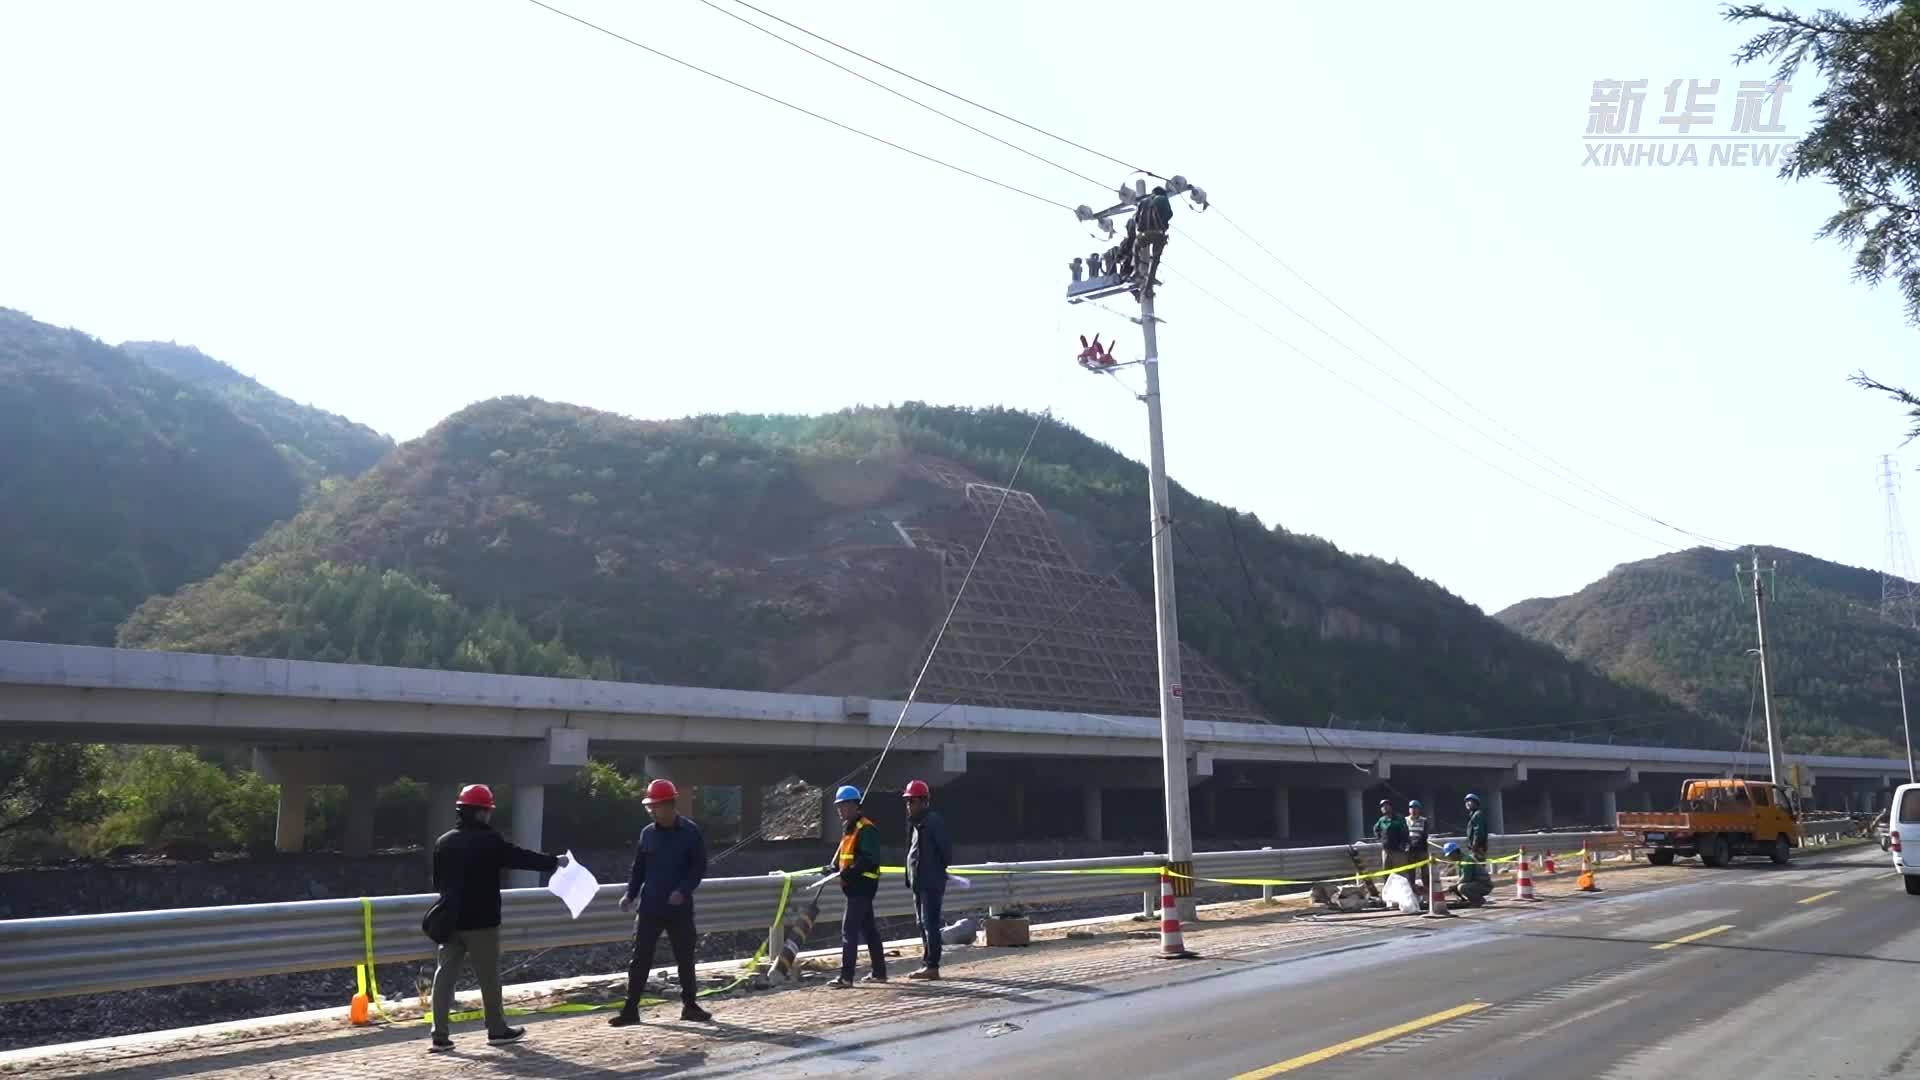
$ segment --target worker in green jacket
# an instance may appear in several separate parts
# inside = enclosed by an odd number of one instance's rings
[[[1375,821],[1372,838],[1381,846],[1381,868],[1384,872],[1397,870],[1407,862],[1408,836],[1405,821],[1394,812],[1392,800],[1382,799],[1379,804],[1380,817]]]
[[[1469,793],[1465,799],[1465,805],[1468,815],[1466,830],[1467,847],[1475,859],[1484,861],[1487,855],[1490,835],[1486,813],[1482,810],[1479,796]]]

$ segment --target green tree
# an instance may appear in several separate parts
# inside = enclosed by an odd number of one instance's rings
[[[263,849],[272,842],[279,789],[250,771],[230,770],[183,747],[159,747],[143,749],[128,758],[112,781],[116,809],[102,821],[96,843],[102,849],[128,843],[151,847],[179,841],[205,843],[216,849]]]
[[[1735,53],[1737,62],[1772,61],[1777,81],[1790,82],[1809,62],[1826,86],[1811,102],[1817,119],[1784,161],[1781,176],[1793,179],[1820,178],[1833,184],[1842,206],[1825,221],[1819,235],[1834,237],[1855,247],[1855,276],[1875,286],[1891,275],[1901,291],[1909,320],[1920,326],[1920,94],[1920,3],[1915,0],[1862,0],[1861,14],[1823,10],[1807,16],[1758,4],[1733,5],[1725,15],[1730,21],[1763,27]]]
[[[23,831],[50,831],[95,821],[109,808],[109,802],[100,789],[107,772],[106,750],[98,745],[54,743],[0,743],[0,836]]]

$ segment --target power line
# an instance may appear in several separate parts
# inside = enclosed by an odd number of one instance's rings
[[[1075,208],[1019,187],[981,174],[834,119],[684,60],[540,0],[526,0],[532,4],[668,61],[840,129],[980,181],[1072,213]]]
[[[1677,551],[1676,545],[1638,532],[1612,519],[1599,514],[1504,468],[1469,448],[1453,440],[1392,403],[1374,395],[1345,375],[1220,298],[1191,278],[1177,271],[1169,270],[1171,275],[1183,281],[1217,304],[1269,336],[1300,357],[1368,399],[1387,409],[1436,438],[1493,470],[1575,511],[1646,542]]]
[[[1415,387],[1410,385],[1370,357],[1360,352],[1289,304],[1283,299],[1221,256],[1214,252],[1184,230],[1179,230],[1181,236],[1201,251],[1270,299],[1290,314],[1357,359],[1424,402],[1469,430],[1512,454],[1519,459],[1562,482],[1572,481],[1576,487],[1584,486],[1588,492],[1614,504],[1624,510],[1657,525],[1718,547],[1730,547],[1725,542],[1681,528],[1643,511],[1581,479],[1560,465],[1560,473],[1548,467],[1507,443],[1491,435]],[[1467,402],[1469,408],[1478,409]],[[1455,393],[1463,401],[1467,400]],[[1428,374],[1429,380],[1434,378]],[[1512,436],[1517,440],[1519,436]]]
[[[1551,470],[1534,462],[1535,466],[1551,473],[1557,471],[1563,478],[1583,487],[1589,492],[1660,526],[1720,548],[1732,548],[1736,545],[1677,526],[1618,497],[1564,464],[1505,425],[1415,361],[1320,289],[1224,212],[1215,210],[1219,217],[1312,292],[1409,366],[1485,420],[1553,466]],[[1467,427],[1473,427],[1467,422],[1411,387],[1406,388]],[[1274,296],[1276,301],[1321,333],[1332,336]],[[1365,362],[1386,374],[1379,366],[1338,340],[1333,339]],[[1523,458],[1517,451],[1482,431],[1478,433]],[[1238,270],[1217,256],[1212,256],[1237,274]],[[1388,374],[1398,385],[1406,386],[1397,379]],[[1203,253],[1214,254],[1202,247]]]
[[[1006,484],[1001,487],[1001,495],[988,522],[980,543],[974,552],[948,611],[928,651],[928,655],[912,685],[886,741],[875,763],[867,785],[870,789],[880,770],[935,658],[984,553],[1036,439],[1049,415],[1050,409],[1038,415]]]
[[[1012,665],[1075,615],[1080,608],[1110,581],[1126,585],[1120,574],[1140,553],[1148,548],[1167,525],[1163,525],[1149,537],[1136,541],[1121,557],[1108,572],[1090,581],[1072,605],[1031,637],[1020,648],[1004,659],[987,676],[989,681]],[[710,862],[717,862],[765,836],[768,827],[764,825],[753,834],[742,838],[714,857]],[[960,703],[950,702],[944,704],[906,733],[910,737],[929,726]],[[876,755],[866,759],[828,786],[836,786],[849,780],[878,759]]]
[[[978,109],[1057,141],[1113,163],[1131,171],[1164,180],[1156,173],[1086,146],[1026,122],[920,78],[766,11],[742,0],[732,0],[737,4],[799,32],[902,77]]]
[[[831,66],[978,134],[1083,181],[1110,192],[1111,186],[958,118],[838,62],[721,6],[713,0],[697,0],[702,4],[718,13],[741,23],[805,53]]]

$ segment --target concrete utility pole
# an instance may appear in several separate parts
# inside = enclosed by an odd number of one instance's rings
[[[1075,213],[1079,220],[1097,222],[1109,238],[1114,237],[1113,216],[1133,213],[1124,243],[1070,264],[1073,279],[1066,294],[1071,304],[1127,292],[1139,302],[1144,350],[1142,360],[1149,433],[1149,502],[1156,615],[1167,849],[1178,917],[1184,921],[1195,918],[1188,760],[1185,742],[1182,677],[1173,563],[1172,519],[1165,459],[1156,318],[1154,303],[1155,275],[1168,237],[1172,196],[1187,194],[1202,211],[1207,204],[1205,192],[1178,176],[1148,192],[1144,180],[1119,189],[1120,204],[1097,213],[1082,205]],[[1082,366],[1095,373],[1108,373],[1122,367],[1096,340],[1079,355]]]
[[[1907,761],[1909,768],[1909,783],[1920,783],[1920,776],[1916,776],[1913,745],[1908,717],[1907,701],[1904,686],[1904,675],[1903,658],[1897,655],[1896,660],[1896,667],[1899,686],[1904,738]]]
[[[1761,572],[1756,552],[1751,562],[1751,580],[1755,603],[1756,627],[1759,661],[1760,693],[1765,720],[1771,781],[1777,785],[1784,782],[1778,735],[1771,707],[1769,676],[1765,638],[1764,609],[1765,588],[1762,583]]]

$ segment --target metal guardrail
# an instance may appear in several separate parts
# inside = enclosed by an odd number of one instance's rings
[[[366,960],[365,909],[359,899],[321,900],[0,921],[0,1003],[350,967]],[[1163,865],[1164,855],[974,865],[979,869],[1009,872],[971,875],[972,888],[949,894],[949,910],[1042,905],[1139,894],[1158,885],[1139,875],[1101,874],[1101,870]],[[632,934],[632,917],[618,912],[624,885],[606,885],[577,921],[557,898],[543,889],[514,889],[503,892],[502,949],[516,951],[625,941]],[[1354,874],[1355,858],[1369,870],[1379,864],[1377,845],[1355,845],[1196,853],[1196,877],[1336,881]],[[708,879],[696,893],[697,918],[702,931],[764,931],[774,919],[784,884],[778,874],[761,877]],[[419,924],[434,895],[370,897],[373,946],[377,962],[409,962],[431,958],[433,950]],[[1616,848],[1619,833],[1506,834],[1491,838],[1491,854],[1506,855],[1548,839],[1575,852],[1581,843]],[[911,915],[911,898],[895,877],[883,885],[876,907],[883,916]],[[821,898],[821,922],[837,919],[844,904],[837,889],[826,888]],[[1844,820],[1805,823],[1810,835],[1844,832],[1852,823]],[[790,904],[804,903],[813,878],[801,874],[794,882]]]

